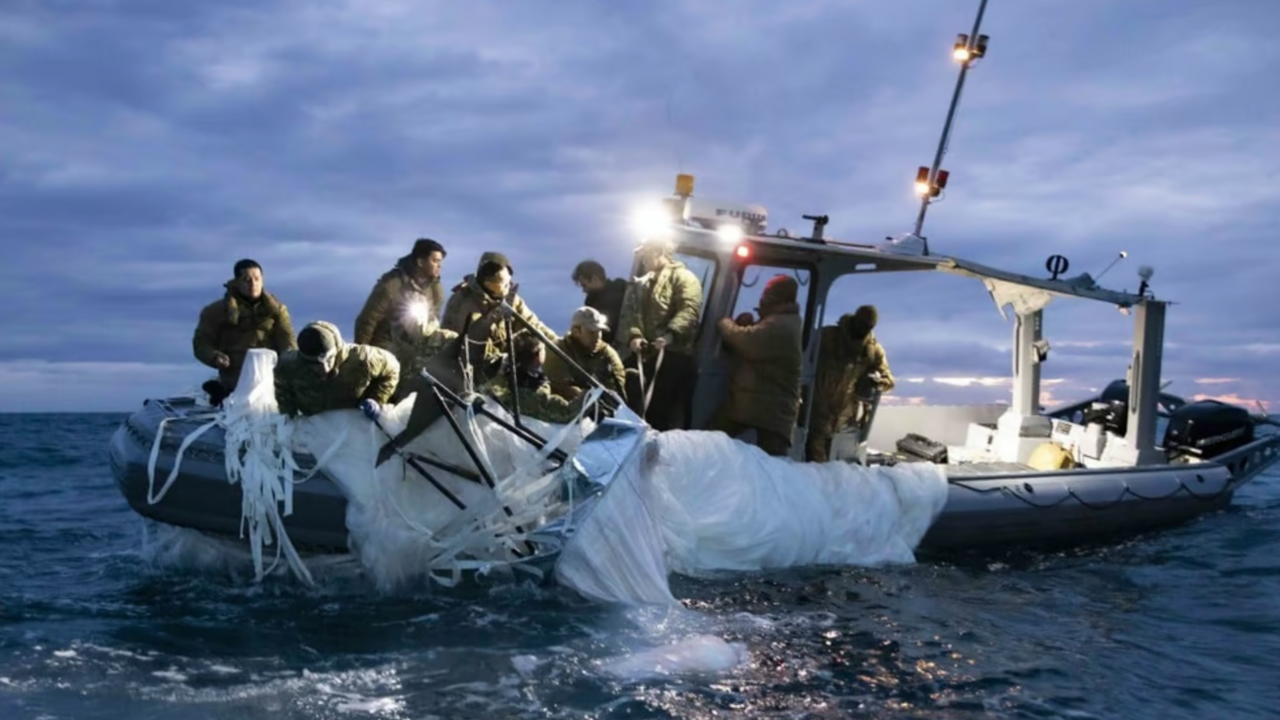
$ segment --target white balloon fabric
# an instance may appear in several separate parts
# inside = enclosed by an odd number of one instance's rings
[[[635,454],[563,553],[556,569],[557,579],[588,597],[607,602],[642,603],[674,602],[667,583],[669,571],[693,576],[716,571],[747,571],[822,564],[870,566],[914,562],[914,550],[945,504],[948,490],[943,469],[927,463],[864,467],[843,462],[805,463],[770,456],[759,449],[718,432],[672,431],[652,434],[645,447]]]

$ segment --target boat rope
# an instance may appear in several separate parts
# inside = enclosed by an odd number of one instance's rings
[[[665,355],[665,346],[658,349],[655,365],[652,375],[646,387],[646,381],[643,366],[644,363],[642,358],[637,357],[637,367],[641,392],[643,400],[641,412],[642,419],[646,417],[648,408],[650,404],[656,383],[657,378]]]
[[[180,472],[182,459],[188,447],[207,431],[219,424],[219,413],[203,413],[184,417],[172,416],[161,419],[154,436],[148,462],[148,504],[156,504],[163,499],[176,480]],[[168,423],[179,419],[184,420],[210,420],[187,435],[181,443],[176,453],[173,467],[158,493],[155,490],[155,474],[158,458]]]

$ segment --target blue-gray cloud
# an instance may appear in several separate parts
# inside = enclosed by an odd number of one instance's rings
[[[976,4],[934,0],[905,7],[813,0],[790,2],[521,3],[384,0],[319,4],[287,0],[190,4],[134,1],[118,3],[18,2],[1,9],[0,226],[6,257],[1,267],[0,409],[132,407],[138,398],[197,383],[206,371],[190,359],[190,336],[199,307],[217,298],[236,258],[254,256],[299,323],[326,317],[348,330],[372,282],[420,235],[448,244],[447,281],[456,282],[487,248],[508,251],[527,300],[549,323],[561,327],[581,298],[567,277],[575,261],[593,255],[618,276],[626,272],[631,243],[625,218],[634,202],[666,193],[677,169],[697,174],[699,194],[766,204],[774,227],[802,230],[801,213],[830,212],[834,237],[869,242],[908,228],[917,208],[909,192],[914,166],[930,162],[955,75],[946,58],[954,33],[968,31]],[[931,208],[925,229],[935,250],[1040,275],[1047,254],[1068,254],[1076,271],[1098,272],[1122,248],[1131,254],[1105,280],[1132,289],[1138,264],[1154,265],[1156,292],[1184,303],[1170,309],[1165,374],[1190,387],[1195,378],[1239,378],[1226,391],[1278,399],[1274,352],[1250,347],[1274,342],[1280,314],[1267,292],[1280,252],[1271,240],[1280,215],[1271,185],[1278,172],[1280,98],[1262,91],[1280,63],[1268,33],[1280,16],[1268,3],[1164,1],[1051,3],[994,1],[987,10],[990,55],[972,70],[946,166],[953,174],[946,200]],[[922,274],[904,278],[850,278],[840,283],[831,305],[836,311],[872,301],[882,308],[881,334],[900,373],[935,377],[1007,375],[1009,331],[976,281]],[[1132,319],[1087,303],[1054,301],[1045,328],[1056,347],[1046,371],[1086,388],[1123,374]],[[77,372],[86,376],[74,398],[54,397]]]

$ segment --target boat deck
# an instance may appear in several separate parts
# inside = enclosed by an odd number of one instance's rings
[[[1024,463],[997,461],[980,461],[949,464],[943,466],[948,477],[960,477],[983,476],[1020,473],[1042,472]],[[889,455],[895,463],[901,463],[930,462],[926,460],[900,454]]]
[[[1014,462],[990,461],[992,462],[971,462],[944,466],[949,477],[956,477],[1018,473],[1038,472],[1036,469],[1026,464]]]

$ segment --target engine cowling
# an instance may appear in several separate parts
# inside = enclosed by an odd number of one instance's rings
[[[1214,400],[1204,400],[1186,404],[1171,413],[1166,430],[1163,443],[1170,460],[1183,458],[1210,459],[1251,442],[1255,439],[1255,423],[1246,409]]]

